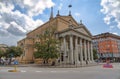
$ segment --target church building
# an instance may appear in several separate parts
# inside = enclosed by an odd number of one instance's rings
[[[37,40],[36,36],[39,34],[40,34],[47,28],[49,28],[53,26],[56,28],[56,38],[58,38],[61,43],[60,46],[60,50],[59,54],[60,54],[59,58],[55,60],[59,60],[59,64],[74,64],[78,66],[93,63],[94,59],[93,60],[93,55],[92,40],[92,36],[88,29],[85,26],[82,22],[81,20],[78,24],[72,16],[71,12],[69,10],[69,14],[65,16],[60,15],[59,10],[55,18],[53,15],[53,10],[51,7],[51,12],[50,16],[49,21],[48,21],[42,25],[28,33],[27,32],[26,38],[22,39],[23,40],[18,41],[18,46],[19,46],[23,49],[23,53],[21,57],[20,58],[20,62],[23,62],[28,63],[34,61],[35,61],[35,59],[33,55],[34,51],[35,51],[34,46],[34,45]]]

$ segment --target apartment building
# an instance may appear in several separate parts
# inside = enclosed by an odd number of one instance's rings
[[[108,33],[104,33],[93,36],[92,40],[93,38],[93,48],[96,49],[99,59],[106,60],[108,58],[109,58],[114,61],[119,61],[120,59],[120,36],[107,32]]]

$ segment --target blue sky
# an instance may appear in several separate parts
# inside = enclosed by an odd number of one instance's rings
[[[115,34],[120,35],[120,0],[0,0],[0,44],[15,45],[17,45],[17,41],[24,38],[28,32],[36,28],[42,24],[48,21],[49,19],[51,9],[49,8],[53,7],[54,13],[54,17],[55,17],[58,10],[60,11],[60,15],[68,15],[69,11],[68,5],[70,4],[72,5],[71,10],[72,15],[78,23],[81,19],[83,23],[88,29],[92,34],[92,35],[96,35],[101,33],[110,32]]]

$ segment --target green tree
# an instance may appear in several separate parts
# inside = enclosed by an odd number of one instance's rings
[[[4,52],[1,48],[0,51],[0,59],[4,54]]]
[[[97,50],[95,49],[93,49],[93,56],[94,60],[97,59],[98,59],[97,52]]]
[[[10,58],[11,57],[19,57],[23,52],[21,48],[19,47],[12,46],[10,47],[6,50],[5,56]]]
[[[23,52],[21,48],[20,47],[12,46],[8,48],[4,54],[4,55],[6,58],[10,58],[10,60],[9,64],[11,64],[12,57],[16,57],[15,58],[20,56]]]
[[[35,43],[36,52],[35,50],[34,54],[35,58],[42,58],[43,59],[45,64],[47,64],[49,59],[51,59],[58,58],[59,54],[58,55],[59,49],[58,45],[59,43],[58,39],[55,38],[55,29],[53,28],[49,29],[51,28],[47,28],[43,33],[38,35],[37,37],[39,40],[39,41]]]

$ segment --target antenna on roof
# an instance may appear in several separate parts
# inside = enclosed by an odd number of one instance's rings
[[[70,10],[72,6],[71,3],[69,6],[68,4],[69,12],[69,16],[71,16],[71,10]]]

